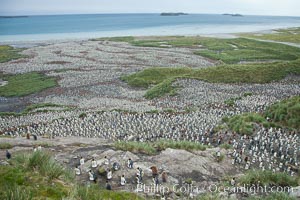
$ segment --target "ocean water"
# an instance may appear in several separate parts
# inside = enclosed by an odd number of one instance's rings
[[[37,40],[87,38],[121,36],[131,35],[136,36],[159,35],[195,35],[222,34],[268,30],[278,28],[296,27],[300,25],[300,17],[259,16],[249,16],[237,17],[224,15],[202,14],[193,14],[177,16],[160,16],[160,14],[91,14],[87,15],[61,15],[39,16],[34,16],[15,18],[0,18],[0,42],[11,41],[20,41]]]

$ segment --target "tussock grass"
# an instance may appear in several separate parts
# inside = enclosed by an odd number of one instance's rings
[[[164,140],[160,140],[156,142],[154,142],[154,145],[159,151],[164,150],[168,148],[177,149],[182,149],[190,151],[195,150],[205,151],[208,146],[200,144],[201,143],[186,141],[182,141]]]
[[[35,199],[59,199],[82,200],[96,200],[101,199],[105,200],[112,199],[139,200],[143,199],[132,193],[114,191],[107,191],[95,184],[90,186],[91,187],[82,186],[74,182],[74,172],[68,169],[65,169],[58,163],[54,159],[48,152],[40,151],[32,153],[23,153],[15,155],[11,160],[9,166],[0,166],[0,199],[24,200]]]
[[[5,190],[5,199],[10,200],[31,200],[33,199],[33,195],[31,191],[27,189],[17,185],[12,186],[14,187],[7,187]]]
[[[195,51],[195,54],[210,58],[215,60],[219,60],[225,63],[231,64],[234,63],[238,63],[242,61],[252,61],[283,60],[295,60],[299,58],[300,52],[300,48],[292,47],[287,45],[268,42],[259,41],[251,39],[243,38],[226,39],[205,37],[199,37],[195,36],[191,37],[172,37],[152,37],[148,38],[130,37],[119,37],[105,38],[93,39],[96,40],[105,40],[119,42],[127,42],[134,46],[145,47],[157,47],[161,48],[178,47],[191,47],[199,49],[202,49]],[[291,33],[289,37],[293,36]],[[297,35],[294,37],[298,37]]]
[[[268,34],[250,34],[252,33],[245,34],[241,34],[242,37],[254,38],[257,39],[270,40],[283,42],[298,43],[299,45],[300,41],[300,29],[298,26],[298,28],[280,29],[275,30],[276,32]]]
[[[107,37],[99,38],[91,39],[91,41],[106,41],[121,42],[130,42],[134,41],[134,37],[132,36],[121,36],[119,37]]]
[[[262,116],[260,114],[252,113],[247,113],[240,115],[236,115],[232,117],[228,118],[228,117],[223,118],[223,122],[225,122],[230,130],[237,132],[239,134],[245,135],[244,134],[248,135],[252,135],[254,131],[255,130],[253,130],[256,123],[259,124],[263,124],[263,123],[267,124],[268,123],[266,119]]]
[[[4,45],[0,45],[0,63],[6,62],[16,59],[23,58],[27,57],[24,55],[22,55],[19,53],[25,49],[17,49],[10,46]]]
[[[298,184],[297,179],[294,177],[292,177],[285,173],[280,172],[276,173],[271,172],[273,171],[252,170],[250,171],[249,171],[243,176],[239,179],[239,181],[241,184],[250,185],[255,184],[253,185],[268,186],[279,186],[283,187],[290,186],[297,186]]]
[[[61,183],[54,181],[55,180],[60,180],[63,182],[65,181],[61,175],[65,172],[62,166],[57,163],[47,152],[36,152],[31,154],[27,153],[23,153],[15,155],[11,160],[9,166],[0,166],[0,183],[6,183],[4,185],[0,184],[0,199],[28,199],[27,196],[30,199],[40,198],[61,199],[68,194],[68,189]],[[19,195],[19,192],[24,193]],[[67,182],[64,184],[68,184]],[[39,185],[39,187],[35,186]]]
[[[228,150],[228,149],[232,149],[233,147],[233,146],[227,143],[223,143],[225,144],[221,144],[220,147],[221,148]]]
[[[300,96],[295,96],[282,101],[276,103],[270,106],[266,109],[265,113],[260,114],[254,113],[247,113],[239,115],[236,115],[232,117],[225,117],[221,120],[226,124],[218,127],[218,128],[223,129],[227,129],[227,128],[240,134],[252,135],[255,124],[260,124],[267,128],[272,127],[287,127],[285,128],[300,130]],[[265,120],[269,117],[269,121]]]
[[[5,143],[7,142],[3,143],[0,143],[0,149],[11,149],[13,146],[9,143]]]
[[[196,54],[216,60],[219,60],[229,64],[236,63],[243,61],[255,61],[278,60],[295,60],[299,57],[300,49],[298,48],[276,43],[258,41],[250,39],[243,38],[227,39],[220,39],[212,38],[208,39],[199,42],[208,49],[195,52]]]
[[[121,142],[116,142],[114,145],[114,147],[120,150],[133,152],[136,153],[141,153],[149,155],[153,155],[157,153],[157,151],[153,146],[151,143],[141,142],[127,142],[119,141]]]
[[[65,106],[60,105],[52,103],[40,103],[36,104],[33,104],[29,106],[28,106],[22,111],[27,113],[30,112],[36,109],[47,107],[60,107],[64,108]]]
[[[21,96],[25,96],[31,94],[36,93],[48,88],[55,87],[57,84],[56,79],[36,72],[30,72],[30,73],[11,75],[6,75],[0,74],[0,78],[4,80],[8,81],[8,83],[0,88],[0,96],[8,97]]]
[[[135,194],[127,192],[114,191],[110,191],[101,189],[99,189],[99,186],[95,185],[93,185],[89,187],[81,186],[77,187],[74,193],[75,198],[73,199],[84,200],[141,200],[144,199],[140,197]]]
[[[160,151],[162,151],[168,148],[177,149],[183,149],[189,151],[198,150],[203,151],[210,146],[203,145],[199,143],[186,141],[181,141],[163,140],[159,140],[155,142],[128,142],[120,141],[122,142],[117,142],[114,144],[115,148],[125,151],[128,151],[136,153],[141,153],[149,155],[154,155],[158,153]]]
[[[202,69],[180,68],[149,68],[128,76],[121,77],[121,79],[133,87],[150,88],[144,97],[151,99],[169,94],[174,95],[176,91],[172,84],[177,78],[188,78],[206,81],[206,82],[219,83],[268,83],[274,81],[278,81],[289,75],[300,75],[300,58],[299,60],[286,62],[264,63],[247,64],[239,65],[224,65]]]
[[[29,169],[34,170],[39,170],[40,173],[45,176],[52,180],[59,177],[64,174],[64,169],[60,164],[55,161],[49,153],[42,151],[36,151],[29,157],[27,166],[28,166]]]
[[[79,113],[79,118],[83,118],[82,119],[88,116],[87,115],[86,113],[81,113],[80,115]]]
[[[265,113],[265,116],[270,118],[273,121],[280,124],[291,128],[300,129],[300,96],[295,96],[297,97],[290,98],[280,102],[274,104],[268,107]]]
[[[26,107],[23,111],[19,113],[15,112],[0,112],[0,117],[5,117],[12,116],[16,117],[29,114],[29,113],[48,112],[52,111],[51,108],[62,108],[62,111],[67,111],[73,109],[72,107],[50,103],[41,103],[37,104],[33,104]],[[45,109],[41,109],[42,108],[47,108]],[[40,110],[36,110],[36,109],[40,109]]]

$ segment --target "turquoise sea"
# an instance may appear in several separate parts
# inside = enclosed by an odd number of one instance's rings
[[[54,39],[64,39],[85,38],[132,35],[134,36],[157,35],[195,35],[218,34],[222,34],[242,32],[249,32],[300,26],[300,17],[264,16],[242,16],[242,17],[218,14],[194,14],[175,16],[161,16],[158,14],[97,14],[75,15],[59,15],[37,16],[18,17],[6,18],[0,17],[0,42],[11,41],[43,40]]]

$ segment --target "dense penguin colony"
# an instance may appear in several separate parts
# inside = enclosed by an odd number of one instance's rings
[[[143,98],[146,90],[132,88],[118,78],[122,75],[126,75],[145,68],[161,66],[168,67],[184,66],[191,67],[209,67],[216,64],[201,57],[192,54],[190,49],[180,48],[169,49],[133,47],[125,43],[99,42],[83,41],[85,42],[71,42],[52,44],[48,46],[34,47],[24,51],[30,58],[0,64],[0,70],[9,73],[21,73],[33,71],[46,71],[47,75],[60,77],[58,83],[60,87],[34,96],[32,101],[38,103],[49,102],[77,107],[76,110],[41,113],[34,113],[17,117],[10,116],[0,118],[0,132],[13,136],[20,136],[28,133],[37,136],[65,137],[69,136],[94,137],[104,138],[113,141],[155,141],[161,139],[168,139],[178,141],[185,140],[217,147],[224,144],[231,144],[233,148],[228,156],[232,159],[232,164],[247,170],[255,167],[264,170],[285,171],[292,175],[296,173],[295,169],[299,166],[299,151],[300,145],[299,134],[285,129],[265,128],[258,126],[254,128],[252,136],[244,136],[237,133],[226,131],[215,131],[214,127],[220,123],[223,117],[248,112],[263,112],[268,106],[277,101],[300,94],[299,78],[293,77],[275,83],[261,84],[220,84],[188,79],[180,79],[172,84],[184,88],[178,90],[178,95],[158,98],[151,100]],[[232,99],[234,105],[225,104],[228,99]],[[86,116],[78,117],[82,112],[86,112]],[[162,112],[167,110],[172,108],[172,112]],[[124,111],[111,111],[117,108]]]

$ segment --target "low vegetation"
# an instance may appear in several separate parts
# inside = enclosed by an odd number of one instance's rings
[[[35,72],[30,72],[30,73],[11,75],[4,74],[0,74],[0,79],[7,81],[8,81],[8,83],[0,88],[0,96],[8,97],[21,96],[25,96],[31,94],[36,93],[48,88],[55,87],[57,84],[56,79],[52,77],[49,77],[43,74]]]
[[[171,79],[167,79],[160,83],[152,87],[145,93],[145,97],[148,99],[153,99],[155,98],[165,96],[163,95],[167,94],[171,96],[177,95],[176,94],[176,89],[173,85],[172,87],[172,83],[174,80],[174,78],[169,78]]]
[[[300,129],[300,96],[295,96],[297,97],[290,98],[286,100],[276,103],[273,105],[267,108],[266,113],[265,111],[265,116],[269,118],[274,122],[284,126],[290,127],[291,128]]]
[[[295,60],[299,57],[300,53],[300,49],[298,48],[276,43],[268,42],[257,41],[252,39],[241,38],[227,39],[216,38],[202,37],[186,37],[182,36],[174,37],[167,36],[169,37],[149,37],[145,38],[133,37],[119,37],[105,38],[93,39],[96,40],[105,40],[119,42],[127,42],[134,46],[149,47],[158,47],[162,48],[179,47],[192,47],[196,49],[195,54],[199,55],[226,63],[230,64],[237,63],[245,61],[253,61],[284,60]]]
[[[25,56],[26,55],[22,55],[19,53],[25,49],[20,49],[14,48],[10,46],[2,45],[0,45],[0,63],[7,62],[15,59],[24,58]]]
[[[152,142],[127,142],[121,141],[114,144],[115,148],[120,149],[118,150],[128,151],[136,153],[141,153],[149,155],[154,155],[158,153],[160,151],[164,150],[168,148],[177,149],[183,149],[188,151],[197,150],[203,151],[210,146],[206,146],[199,143],[186,141],[180,141],[162,140],[158,140],[160,141]]]
[[[298,184],[297,178],[291,176],[286,173],[281,172],[273,173],[272,171],[252,170],[250,171],[249,171],[243,176],[239,179],[239,181],[243,186],[243,184],[247,185],[266,186],[276,186],[287,187],[285,186],[292,187],[297,186]]]
[[[235,105],[235,103],[237,100],[241,100],[243,98],[239,97],[234,97],[236,98],[231,98],[227,100],[224,101],[225,104],[231,107]]]
[[[107,37],[99,38],[91,39],[91,41],[106,41],[121,42],[130,42],[134,41],[134,37],[132,36],[122,36],[120,37]]]
[[[146,142],[129,142],[119,141],[121,142],[116,142],[114,145],[114,147],[120,150],[133,152],[134,153],[140,153],[149,155],[153,155],[157,153],[157,151],[154,147],[153,144]]]
[[[235,116],[228,118],[229,117],[224,117],[223,120],[223,122],[225,122],[229,129],[239,134],[245,135],[244,134],[248,135],[252,135],[254,131],[255,125],[256,124],[263,124],[267,125],[268,123],[266,119],[262,116],[260,114],[252,113],[244,113],[246,114],[236,115]]]
[[[224,143],[219,146],[219,147],[227,150],[230,149],[234,148],[233,147],[233,146],[227,143]]]
[[[124,37],[118,37],[94,39],[94,41],[104,41],[127,42],[134,46],[167,48],[174,47],[189,47],[194,49],[194,53],[218,61],[223,64],[218,66],[202,69],[178,68],[150,68],[128,76],[121,77],[125,82],[134,87],[150,88],[145,95],[146,98],[151,99],[163,96],[167,94],[172,95],[176,95],[176,89],[171,84],[178,78],[190,78],[197,79],[209,82],[220,83],[267,83],[280,80],[291,74],[300,75],[300,48],[272,42],[266,42],[243,38],[228,39],[201,37],[196,36],[192,37],[177,36],[157,37],[136,37],[126,36]],[[228,104],[233,105],[231,100]]]
[[[230,130],[240,134],[252,135],[254,129],[256,124],[262,125],[267,128],[272,127],[287,127],[285,128],[300,130],[300,96],[295,96],[282,101],[276,103],[268,107],[265,112],[260,114],[256,113],[247,113],[239,115],[236,115],[232,117],[224,117],[222,121],[226,124],[220,126],[216,129],[230,129]]]
[[[27,112],[27,113],[36,110],[34,109],[49,108],[65,108],[65,106],[52,103],[39,103],[37,104],[33,104],[29,106],[26,107],[23,111],[23,112]]]
[[[127,192],[111,191],[106,190],[102,189],[99,189],[99,186],[95,185],[90,186],[92,187],[84,187],[82,186],[77,188],[73,193],[73,199],[76,200],[142,200],[144,199],[140,197],[135,194]]]
[[[208,50],[204,50],[196,51],[195,53],[202,56],[221,61],[228,64],[253,61],[257,62],[261,61],[278,60],[295,60],[299,57],[300,49],[298,48],[276,43],[257,41],[249,39],[242,38],[228,39],[219,39],[211,38],[207,39],[200,43],[205,46]]]
[[[300,29],[298,26],[298,28],[280,29],[275,30],[275,32],[267,34],[254,34],[256,33],[250,34],[241,34],[242,37],[254,38],[257,39],[268,40],[284,42],[297,43],[299,44],[300,42]]]
[[[66,169],[55,161],[50,153],[38,151],[33,153],[24,153],[13,156],[12,160],[9,161],[11,165],[4,166],[0,166],[0,199],[14,199],[23,200],[38,199],[36,200],[45,199],[59,199],[82,200],[96,200],[119,199],[138,200],[143,199],[132,193],[113,191],[107,191],[101,188],[97,185],[92,185],[88,187],[77,184],[75,181],[73,172]]]
[[[0,143],[0,149],[11,149],[13,146],[9,143]]]
[[[83,119],[83,118],[87,117],[87,114],[85,113],[81,113],[80,115],[79,113],[79,118]]]
[[[36,152],[32,154],[25,154],[13,155],[13,159],[10,161],[11,165],[7,166],[0,166],[0,187],[0,199],[9,199],[9,197],[15,197],[13,199],[19,199],[15,196],[19,195],[23,195],[18,192],[25,193],[24,197],[20,196],[19,198],[24,199],[30,199],[34,198],[41,199],[49,198],[56,199],[60,199],[67,195],[70,189],[63,185],[67,182],[63,176],[66,172],[61,165],[57,164],[57,163],[48,153],[40,152]]]
[[[134,87],[151,88],[146,92],[145,97],[151,99],[169,94],[174,95],[177,90],[171,85],[177,78],[189,78],[201,80],[214,83],[267,83],[280,80],[289,75],[300,75],[300,58],[299,60],[284,62],[244,64],[228,65],[224,65],[202,69],[180,68],[149,68],[131,75],[120,77],[123,81],[127,82],[130,86]]]
[[[0,112],[0,117],[14,116],[15,117],[24,115],[28,115],[30,113],[47,112],[54,111],[51,109],[56,108],[61,108],[60,112],[61,111],[66,111],[71,110],[74,108],[67,106],[50,103],[40,103],[38,104],[33,104],[28,106],[21,112],[18,113],[14,112]]]

